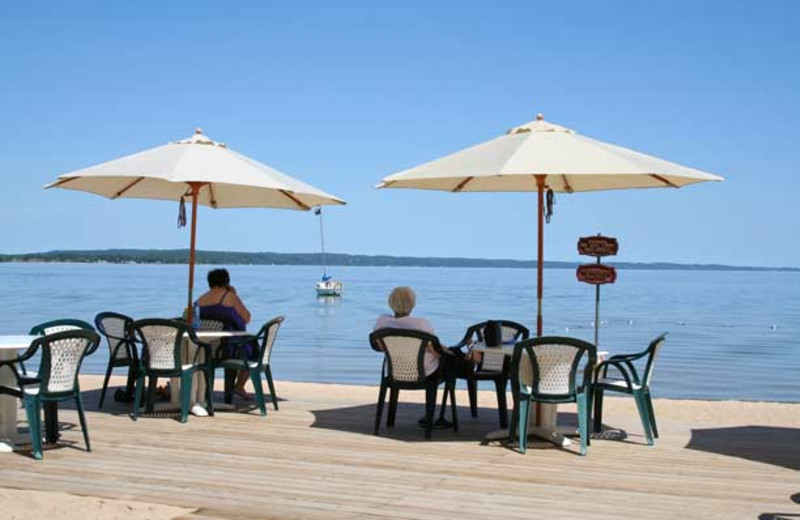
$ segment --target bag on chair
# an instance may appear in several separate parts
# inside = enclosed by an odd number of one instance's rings
[[[488,320],[483,331],[483,336],[484,342],[487,347],[499,347],[502,343],[502,327],[500,321]]]

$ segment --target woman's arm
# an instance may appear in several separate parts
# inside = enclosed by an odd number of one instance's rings
[[[231,292],[233,295],[233,306],[237,313],[241,316],[245,323],[249,323],[251,320],[251,314],[237,294],[235,289],[231,288]]]

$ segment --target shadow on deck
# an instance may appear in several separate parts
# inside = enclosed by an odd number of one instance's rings
[[[691,439],[685,448],[741,458],[794,470],[800,470],[800,429],[796,428],[761,426],[750,425],[737,427],[702,429],[692,429]]]
[[[419,419],[424,416],[424,405],[420,403],[399,402],[395,426],[388,427],[386,409],[384,411],[378,436],[405,442],[462,442],[487,444],[484,438],[487,433],[500,429],[496,408],[478,408],[478,417],[472,417],[468,406],[458,407],[459,431],[455,433],[452,428],[435,429],[430,440],[424,439],[424,430],[418,423]],[[322,429],[373,436],[376,408],[375,404],[370,404],[331,409],[311,410],[315,420],[310,427]],[[592,439],[630,442],[625,430],[604,428],[602,432],[592,435]],[[577,414],[560,412],[558,416],[558,426],[577,429]],[[548,449],[557,447],[549,442],[529,437],[528,448]],[[453,420],[448,411],[445,417],[448,421]],[[505,444],[504,440],[499,442],[493,441],[488,444]],[[436,417],[440,413],[437,406]]]

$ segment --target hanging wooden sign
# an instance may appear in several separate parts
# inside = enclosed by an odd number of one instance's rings
[[[578,266],[576,274],[579,281],[589,284],[594,285],[610,284],[616,282],[616,271],[614,267],[608,266],[601,264],[585,264]]]
[[[618,250],[618,242],[616,238],[607,237],[599,235],[594,236],[581,237],[578,242],[578,252],[582,255],[597,257],[612,256],[617,254]]]

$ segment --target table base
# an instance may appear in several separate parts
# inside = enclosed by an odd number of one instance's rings
[[[564,435],[568,432],[574,433],[574,429],[557,428],[556,430],[540,427],[529,427],[528,436],[544,440],[550,442],[559,447],[567,447],[572,445],[571,440]],[[487,433],[484,437],[484,442],[492,442],[507,441],[509,437],[508,434],[508,429],[500,429]]]

